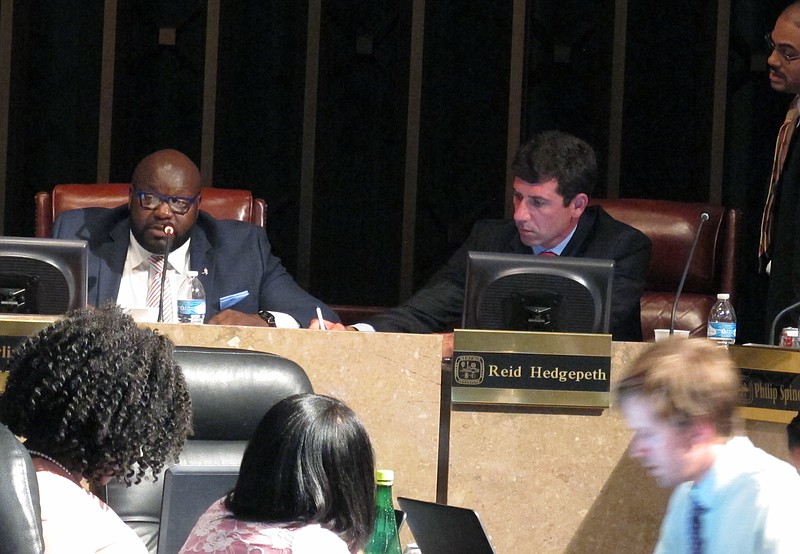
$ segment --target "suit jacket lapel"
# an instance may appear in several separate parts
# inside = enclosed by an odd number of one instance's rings
[[[190,248],[190,268],[198,272],[198,276],[205,290],[207,300],[216,298],[216,294],[213,287],[215,272],[214,253],[210,242],[206,233],[201,226],[200,217],[192,230]],[[219,309],[219,306],[214,306],[215,309]]]
[[[587,240],[594,226],[598,216],[598,210],[600,209],[595,206],[588,206],[579,220],[578,224],[572,238],[568,243],[562,252],[560,256],[577,256],[583,253],[583,247]]]
[[[116,301],[123,271],[129,243],[130,231],[130,218],[124,218],[115,225],[109,234],[108,240],[100,244],[98,252],[99,257],[98,270],[98,282],[102,285],[97,288],[97,294],[95,299],[96,307],[108,300]]]

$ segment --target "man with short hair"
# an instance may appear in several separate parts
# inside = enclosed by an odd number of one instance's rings
[[[654,553],[753,554],[787,554],[800,552],[800,534],[796,531],[800,490],[800,476],[792,466],[755,447],[746,437],[734,435],[739,422],[736,414],[741,379],[726,350],[703,339],[671,339],[652,345],[631,363],[614,387],[617,402],[628,425],[634,432],[628,454],[640,462],[662,487],[675,487]]]
[[[640,302],[651,251],[651,240],[638,230],[614,219],[599,206],[589,206],[589,198],[596,182],[597,166],[594,152],[590,145],[578,138],[559,131],[547,131],[536,136],[518,150],[513,167],[515,177],[513,185],[514,220],[486,220],[477,222],[467,240],[427,284],[405,303],[353,327],[361,330],[424,333],[448,331],[462,316],[468,251],[528,254],[536,255],[546,251],[554,255],[614,260],[614,268],[610,328],[614,340],[642,340]]]
[[[326,316],[338,322],[335,312],[299,287],[272,252],[264,229],[250,223],[216,219],[200,210],[202,197],[200,171],[189,158],[176,150],[160,150],[146,157],[138,164],[133,173],[128,204],[114,209],[90,208],[68,211],[61,214],[54,223],[53,234],[55,238],[83,239],[89,242],[89,304],[98,306],[109,300],[129,309],[148,307],[149,284],[162,273],[152,255],[163,257],[168,237],[166,229],[170,225],[174,231],[167,260],[166,286],[169,300],[164,307],[165,321],[178,321],[174,316],[178,286],[189,270],[196,270],[207,297],[206,323],[257,326],[308,326],[319,305]]]
[[[800,214],[797,210],[800,200],[800,150],[797,146],[797,127],[800,110],[800,2],[794,2],[781,13],[767,39],[771,52],[768,59],[770,85],[775,91],[794,95],[790,103],[786,117],[777,137],[772,170],[762,219],[758,254],[761,269],[770,276],[766,304],[766,328],[770,329],[774,317],[784,308],[800,300],[800,251],[795,247],[796,238],[800,232]],[[767,337],[767,343],[774,344],[776,337]]]

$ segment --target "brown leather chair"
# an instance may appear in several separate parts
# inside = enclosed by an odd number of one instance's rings
[[[90,207],[116,207],[127,203],[129,198],[129,184],[61,184],[55,186],[51,192],[38,192],[35,197],[35,237],[51,237],[53,221],[60,213],[67,210]],[[201,209],[218,219],[231,219],[249,222],[264,227],[266,223],[267,205],[263,199],[253,197],[250,191],[238,189],[204,188],[202,192]]]
[[[735,307],[736,295],[735,283],[741,215],[739,211],[709,204],[639,199],[594,199],[591,203],[600,205],[613,217],[640,230],[653,241],[652,255],[647,274],[645,290],[641,300],[643,340],[653,341],[655,328],[669,328],[671,314],[678,286],[703,212],[708,213],[709,219],[703,226],[676,312],[675,329],[689,330],[691,336],[705,337],[708,313],[715,302],[717,293],[728,292]]]

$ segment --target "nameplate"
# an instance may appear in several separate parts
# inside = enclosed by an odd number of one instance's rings
[[[740,412],[743,418],[781,423],[788,423],[800,410],[800,350],[770,346],[749,345],[745,346],[730,346],[729,350],[735,364],[739,367],[742,377],[740,389]]]
[[[456,330],[454,334],[453,372],[451,397],[453,404],[498,405],[514,405],[548,407],[608,408],[610,395],[611,335],[605,334],[542,333],[536,332]]]

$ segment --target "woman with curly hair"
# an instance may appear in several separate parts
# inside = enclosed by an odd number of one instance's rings
[[[177,458],[191,429],[191,406],[183,375],[172,356],[173,346],[169,339],[149,330],[137,327],[131,317],[115,306],[105,306],[99,310],[76,310],[26,340],[15,350],[9,365],[10,373],[5,392],[0,398],[0,419],[13,433],[24,438],[37,473],[46,554],[101,552],[147,553],[145,546],[108,506],[81,485],[83,480],[91,485],[103,485],[116,478],[130,485],[160,471],[168,460]]]
[[[314,394],[301,394],[289,397],[277,403],[264,416],[245,450],[236,486],[227,496],[214,503],[201,517],[182,548],[181,553],[218,553],[235,554],[253,552],[268,554],[346,554],[360,551],[368,541],[375,520],[373,451],[367,432],[354,412],[338,399]]]

